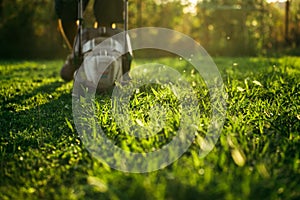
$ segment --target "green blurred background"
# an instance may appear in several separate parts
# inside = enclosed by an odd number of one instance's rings
[[[170,28],[184,33],[190,36],[203,45],[206,50],[212,55],[223,56],[245,56],[268,55],[280,55],[285,54],[300,55],[300,0],[278,0],[276,3],[269,0],[154,0],[129,0],[129,28],[149,26],[162,27]],[[0,58],[5,59],[60,58],[66,55],[68,51],[57,29],[57,18],[54,11],[54,0],[0,0]],[[92,0],[86,12],[86,24],[93,23]]]

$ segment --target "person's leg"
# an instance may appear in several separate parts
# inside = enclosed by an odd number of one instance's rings
[[[122,0],[95,0],[94,5],[94,14],[99,27],[103,26],[109,28],[111,28],[112,24],[115,23],[123,23],[124,21],[123,13],[124,11],[124,1]],[[130,53],[126,53],[123,57],[123,74],[127,73],[130,69],[131,62],[132,60],[132,56]]]
[[[110,27],[112,23],[122,23],[123,21],[123,4],[124,4],[123,0],[95,0],[94,5],[94,14],[99,26],[105,26]]]
[[[73,52],[72,54],[74,39],[76,37],[77,31],[77,26],[76,22],[78,18],[78,1],[74,0],[55,0],[55,10],[57,15],[59,19],[59,27],[60,31],[66,42],[71,51],[70,55],[67,58],[65,63],[62,68],[60,72],[61,77],[66,81],[72,81],[75,70],[75,67],[73,61]],[[84,9],[85,9],[89,1],[90,0],[83,0],[83,5]]]
[[[55,0],[55,10],[57,15],[59,19],[59,28],[61,29],[60,32],[65,35],[64,39],[68,40],[66,42],[72,45],[76,34],[77,26],[76,24],[78,8],[77,7],[77,1],[71,0]]]

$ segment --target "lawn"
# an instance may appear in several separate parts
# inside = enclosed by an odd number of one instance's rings
[[[0,61],[0,109],[0,199],[137,199],[242,199],[300,199],[300,57],[283,57],[281,58],[214,58],[223,79],[227,96],[227,108],[225,122],[219,139],[214,149],[204,158],[199,158],[198,153],[201,146],[201,135],[206,133],[210,115],[209,96],[201,78],[187,63],[178,58],[163,58],[156,61],[173,67],[183,74],[191,85],[200,102],[199,108],[204,112],[199,119],[200,124],[197,128],[194,142],[178,160],[163,169],[147,173],[127,173],[113,169],[93,156],[86,148],[78,134],[74,123],[72,109],[72,83],[63,83],[58,74],[63,61]],[[160,148],[174,137],[180,123],[180,111],[176,97],[169,90],[160,88],[156,85],[142,87],[131,99],[131,108],[135,109],[130,113],[129,119],[140,125],[149,123],[149,110],[155,105],[160,103],[168,105],[171,111],[166,113],[166,123],[164,129],[158,133],[160,137],[149,140],[135,140],[117,125],[110,111],[112,105],[110,95],[97,96],[98,120],[107,136],[123,149],[139,152]],[[147,60],[136,60],[135,65],[147,63]]]

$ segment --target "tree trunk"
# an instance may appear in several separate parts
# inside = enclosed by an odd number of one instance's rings
[[[290,4],[290,0],[286,0],[285,11],[285,40],[288,45],[289,43],[289,20]]]
[[[3,15],[3,0],[0,0],[0,16],[2,19]]]
[[[137,5],[137,27],[142,27],[142,0],[138,0]]]

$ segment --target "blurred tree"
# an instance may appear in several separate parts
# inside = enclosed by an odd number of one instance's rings
[[[196,13],[187,11],[191,1],[185,0],[131,0],[129,3],[129,28],[152,26],[171,28],[189,35],[199,42],[213,55],[219,55],[236,56],[265,54],[273,51],[282,52],[282,48],[286,48],[285,37],[286,35],[290,42],[289,48],[295,49],[300,48],[300,0],[289,0],[289,15],[288,26],[285,26],[285,3],[268,3],[267,0],[199,0],[196,9]],[[64,57],[67,51],[61,47],[64,43],[56,28],[57,24],[54,9],[53,0],[0,0],[0,46],[1,44],[0,55],[1,58],[11,58],[54,57],[60,56]],[[87,25],[94,23],[91,2],[85,15],[87,20]],[[284,27],[288,27],[287,31]]]
[[[138,27],[153,26],[171,28],[177,27],[179,23],[183,24],[182,20],[183,18],[183,10],[185,6],[183,5],[181,0],[142,0],[144,1],[137,0],[130,1],[130,5],[129,9],[130,13],[130,28]]]
[[[0,17],[2,17],[3,7],[3,0],[0,0]]]
[[[137,27],[142,27],[142,21],[143,23],[142,18],[142,0],[138,0],[136,4],[137,8],[136,6],[137,10],[137,14],[138,12],[137,17]]]
[[[284,38],[284,15],[284,10],[282,10],[282,4],[274,3],[270,4],[265,0],[203,0],[198,2],[197,8],[198,26],[193,28],[191,33],[194,37],[199,38],[200,42],[213,54],[220,55],[236,55],[234,56],[265,54],[282,47]],[[295,31],[297,26],[293,26]]]
[[[47,58],[58,56],[63,52],[59,46],[61,42],[59,42],[60,38],[56,30],[56,18],[54,12],[53,0],[1,0],[2,10],[2,18],[0,24],[0,46],[5,48],[0,48],[0,58],[31,58],[40,57]]]
[[[14,0],[9,1],[5,0],[2,3],[3,8],[6,8],[3,11],[3,17],[1,23],[1,30],[0,34],[1,38],[0,42],[1,46],[6,48],[1,48],[1,55],[10,56],[19,56],[23,52],[28,52],[28,49],[26,49],[30,44],[32,40],[33,32],[34,32],[32,24],[33,17],[33,13],[32,6],[26,6],[25,7],[26,3],[21,3]]]
[[[289,37],[293,47],[295,48],[300,47],[300,0],[295,0],[291,2],[291,4],[290,9],[291,7],[290,16],[290,23],[291,23],[289,27],[290,29],[290,33]]]
[[[199,35],[200,41],[209,51],[219,55],[234,54],[238,55],[242,55],[246,53],[246,51],[251,54],[253,51],[249,45],[249,39],[247,36],[249,33],[247,28],[246,30],[246,25],[247,19],[251,11],[254,9],[252,1],[228,0],[203,0],[197,5],[198,11],[198,17],[201,18],[201,28],[199,31]]]

